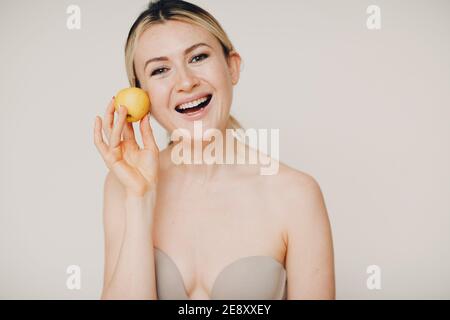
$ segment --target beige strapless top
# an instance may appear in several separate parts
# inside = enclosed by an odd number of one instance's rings
[[[249,256],[237,260],[226,266],[219,274],[214,283],[211,294],[211,300],[285,300],[287,296],[287,276],[286,271],[282,264],[272,257],[268,256]],[[155,247],[155,262],[156,282],[158,299],[163,300],[189,300],[187,293],[181,274],[173,260],[163,251]]]

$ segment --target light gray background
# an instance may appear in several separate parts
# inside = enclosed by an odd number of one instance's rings
[[[338,299],[450,298],[450,92],[450,1],[373,1],[357,0],[335,1],[204,0],[192,2],[202,5],[219,19],[245,61],[231,112],[248,128],[280,128],[281,161],[314,176],[322,187],[333,229]],[[129,27],[148,1],[30,1],[2,0],[0,7],[0,32],[2,45],[0,64],[1,112],[0,157],[0,299],[98,299],[101,291],[103,266],[102,189],[106,169],[92,141],[94,115],[102,115],[109,100],[119,89],[128,85],[124,69],[123,47]],[[72,264],[82,267],[82,288],[78,292],[66,289],[66,267]],[[366,28],[366,8],[372,4],[381,6],[382,30],[372,32]],[[366,267],[373,264],[380,265],[382,272],[382,289],[371,291],[366,288]],[[72,3],[81,7],[81,30],[68,30],[66,9]],[[166,134],[156,127],[158,143],[164,144]]]

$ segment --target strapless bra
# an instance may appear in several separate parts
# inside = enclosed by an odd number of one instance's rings
[[[271,256],[250,256],[236,260],[225,267],[219,274],[214,282],[211,294],[211,300],[285,300],[287,296],[287,276],[286,271],[282,264]],[[155,267],[157,294],[159,300],[189,300],[189,298],[180,272],[173,260],[163,251],[154,246],[155,260]]]

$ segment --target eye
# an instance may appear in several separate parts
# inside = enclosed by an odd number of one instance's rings
[[[191,60],[191,62],[198,62],[204,60],[209,57],[209,55],[205,53],[194,56]],[[151,77],[152,76],[158,75],[164,73],[164,70],[168,70],[168,68],[163,67],[161,68],[156,69],[151,73]]]
[[[209,57],[209,55],[207,54],[199,54],[201,55],[194,56],[191,61],[195,61],[193,60],[197,59],[195,62],[201,61]]]
[[[163,67],[165,68],[159,68],[154,70],[151,74],[151,76],[157,75],[163,73],[162,70],[167,70],[167,68]]]

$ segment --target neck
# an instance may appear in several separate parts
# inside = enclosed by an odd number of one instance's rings
[[[231,133],[224,130],[210,137],[206,141],[200,140],[188,139],[173,143],[164,150],[167,168],[175,169],[182,174],[185,180],[202,184],[208,184],[219,177],[224,175],[229,168],[244,160],[247,148],[245,144],[236,139]]]

